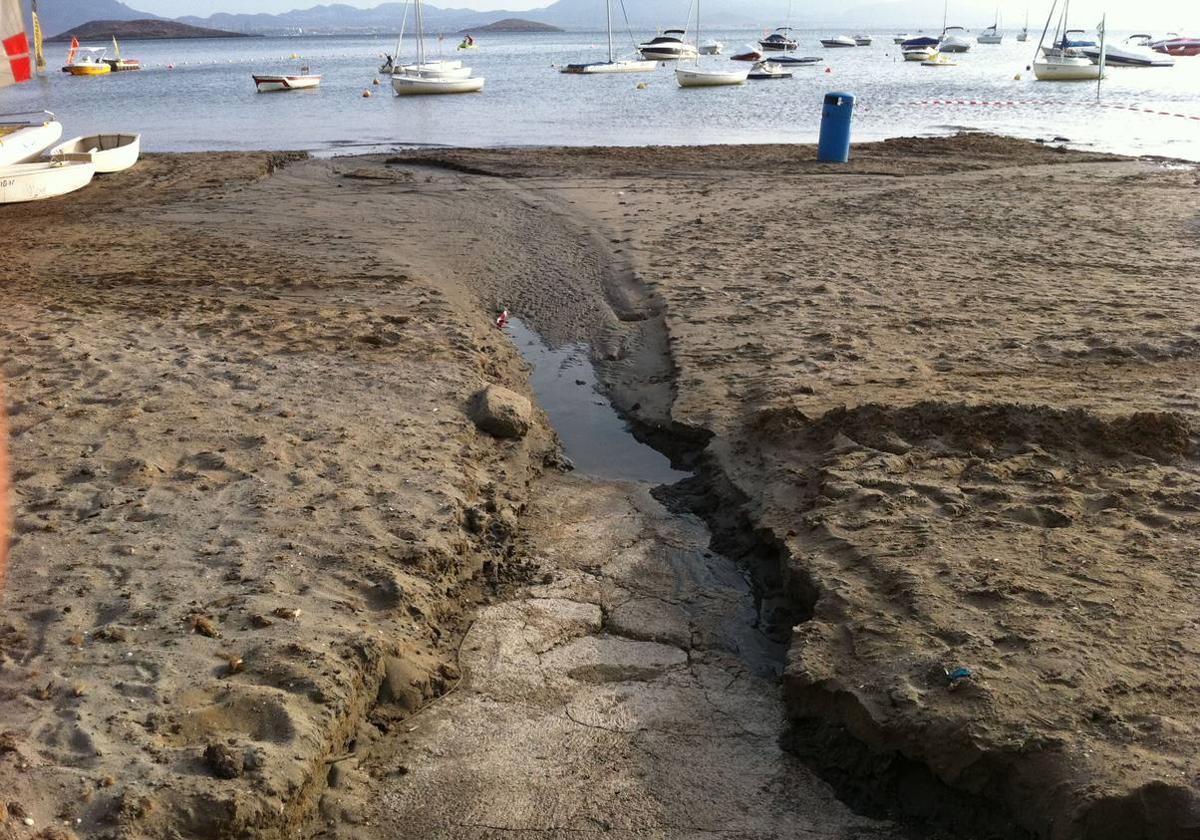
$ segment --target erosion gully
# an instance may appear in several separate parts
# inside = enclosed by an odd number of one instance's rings
[[[856,772],[797,757],[795,728],[789,725],[780,685],[787,636],[803,610],[789,612],[769,581],[778,550],[757,544],[751,530],[738,527],[711,487],[712,477],[689,473],[704,446],[704,435],[630,423],[612,405],[669,404],[671,364],[661,315],[644,296],[632,271],[615,260],[586,220],[573,219],[550,197],[475,173],[448,173],[429,168],[418,191],[429,199],[411,219],[434,230],[445,215],[467,229],[475,212],[481,225],[537,227],[510,250],[475,240],[481,258],[459,252],[444,270],[487,264],[472,280],[458,278],[486,310],[504,301],[516,315],[505,329],[530,368],[530,387],[560,439],[570,470],[545,472],[523,517],[512,553],[540,571],[503,597],[484,600],[460,641],[457,670],[462,676],[448,692],[383,733],[364,725],[364,736],[331,766],[327,788],[305,833],[310,837],[375,838],[607,837],[612,838],[921,838],[939,836],[934,829],[886,818],[903,810],[866,793]],[[603,333],[578,328],[595,298],[604,299],[626,332],[621,356],[636,359],[634,377],[612,364],[597,370],[592,362],[615,358]],[[594,259],[563,264],[537,244],[565,237],[589,241]],[[577,328],[539,333],[531,326],[569,323]]]

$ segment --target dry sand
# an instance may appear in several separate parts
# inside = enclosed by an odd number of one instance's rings
[[[798,748],[847,793],[850,779],[894,811],[901,802],[980,837],[1010,815],[1039,837],[1200,837],[1196,558],[1200,504],[1196,426],[1198,176],[1193,171],[978,137],[861,146],[849,167],[818,167],[805,147],[644,150],[459,151],[290,165],[266,180],[267,156],[164,156],[68,199],[0,211],[3,372],[10,386],[17,533],[0,627],[1,788],[39,827],[79,820],[79,833],[133,836],[288,830],[313,812],[331,760],[355,752],[364,719],[384,733],[425,697],[458,683],[454,665],[464,609],[539,552],[511,538],[537,472],[554,451],[544,422],[521,444],[479,435],[465,416],[470,393],[489,380],[523,390],[521,364],[488,319],[503,302],[554,340],[590,339],[618,401],[653,438],[699,464],[693,503],[761,575],[764,616],[791,645],[784,682]],[[371,707],[387,659],[419,695],[390,710]],[[349,833],[355,821],[325,812],[314,829]],[[414,747],[427,781],[447,769]],[[405,777],[389,776],[391,802],[405,802]],[[943,672],[961,665],[972,673],[952,690]],[[215,779],[231,753],[244,776]],[[939,784],[966,792],[950,808]],[[30,834],[11,814],[2,831]]]

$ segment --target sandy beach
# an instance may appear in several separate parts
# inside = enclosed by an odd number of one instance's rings
[[[396,837],[403,826],[425,837],[710,836],[1177,838],[1200,836],[1197,415],[1200,177],[1192,168],[975,135],[860,145],[846,167],[818,166],[807,146],[426,151],[325,161],[270,154],[161,155],[68,198],[0,210],[0,368],[8,388],[15,535],[0,620],[0,782],[7,804],[0,835]],[[496,438],[473,423],[476,393],[492,384],[536,400],[518,350],[492,319],[505,306],[554,345],[586,341],[611,399],[646,439],[695,475],[670,489],[563,477],[554,428],[534,404],[524,437]],[[704,748],[671,753],[670,716],[714,737]],[[724,807],[679,807],[718,789],[731,797]]]

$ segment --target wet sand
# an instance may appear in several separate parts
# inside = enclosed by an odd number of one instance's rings
[[[415,736],[402,773],[371,777],[366,725],[389,737],[411,710],[447,688],[455,691],[413,720],[476,732],[478,699],[454,662],[466,627],[553,594],[545,583],[468,621],[474,605],[532,581],[578,576],[537,511],[563,489],[538,475],[554,458],[553,434],[540,415],[526,441],[501,443],[476,431],[465,414],[471,393],[489,381],[527,393],[524,366],[490,319],[505,304],[553,342],[589,341],[613,396],[650,439],[699,469],[691,503],[758,574],[768,631],[789,649],[783,683],[796,750],[823,745],[809,762],[858,808],[895,809],[905,800],[970,837],[1012,818],[1041,837],[1183,837],[1197,828],[1195,535],[1200,508],[1195,442],[1196,289],[1197,173],[1191,171],[980,137],[865,145],[848,168],[817,167],[806,148],[459,151],[290,164],[267,179],[267,156],[155,157],[96,192],[0,213],[2,265],[30,258],[30,272],[4,269],[1,343],[12,417],[16,539],[1,621],[4,740],[0,780],[36,824],[141,836],[245,830],[358,834],[371,819],[359,792],[380,791],[400,808],[418,784],[453,777],[486,798],[490,776],[471,777]],[[418,691],[403,707],[374,705],[388,663]],[[939,806],[937,784],[958,790],[993,822]],[[214,743],[242,757],[238,778],[214,778]],[[931,782],[907,797],[899,757],[929,771]],[[517,746],[498,744],[487,765],[501,775]],[[611,780],[629,771],[597,760],[580,771]],[[894,758],[862,763],[848,742]],[[971,670],[952,690],[945,670]]]

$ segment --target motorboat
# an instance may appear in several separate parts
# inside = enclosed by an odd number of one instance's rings
[[[911,34],[898,34],[893,37],[893,43],[896,45],[900,45],[913,37]]]
[[[945,55],[939,52],[935,52],[931,57],[920,62],[922,66],[937,67],[946,67],[957,66],[957,62]]]
[[[764,56],[763,52],[751,46],[745,46],[743,50],[731,56],[730,59],[734,61],[758,62],[763,60]]]
[[[1083,31],[1066,29],[1069,11],[1069,0],[1062,0],[1062,10],[1055,28],[1052,43],[1058,45],[1050,50],[1040,41],[1032,66],[1036,78],[1040,81],[1096,81],[1102,78],[1102,68],[1080,52],[1080,48],[1068,46],[1071,33]],[[1052,16],[1060,0],[1054,0],[1048,19]]]
[[[857,46],[871,46],[873,42],[873,36],[862,34],[857,34],[853,36]]]
[[[792,78],[793,74],[785,65],[777,62],[763,61],[754,65],[749,72],[748,79],[753,80],[784,79]]]
[[[40,112],[40,114],[28,113],[29,119],[16,121],[0,120],[0,166],[8,166],[33,160],[40,156],[43,151],[57,142],[62,135],[63,127],[51,112]]]
[[[963,27],[953,26],[944,28],[938,47],[938,51],[942,53],[964,53],[968,51],[971,45],[969,40],[965,37],[966,31]]]
[[[838,36],[828,39],[821,39],[820,44],[826,48],[850,48],[858,46],[855,39],[849,36]]]
[[[758,43],[763,52],[791,51],[796,49],[798,45],[797,41],[791,37],[791,31],[790,27],[781,27],[759,41]]]
[[[800,56],[774,55],[764,59],[765,63],[778,64],[785,66],[806,66],[820,63],[824,60],[818,56]]]
[[[318,87],[323,76],[316,74],[310,74],[305,66],[299,74],[290,75],[284,74],[251,74],[258,92],[292,91]]]
[[[394,74],[391,79],[394,92],[398,95],[432,95],[476,92],[482,89],[485,81],[483,77],[449,78],[427,77],[403,74]]]
[[[607,27],[607,61],[572,63],[560,69],[561,73],[582,75],[645,72],[653,71],[656,66],[656,61],[641,59],[629,59],[619,60],[614,57],[612,30],[611,0],[605,0]],[[459,78],[470,77],[470,69],[459,66]]]
[[[68,62],[61,70],[73,76],[92,76],[108,74],[113,70],[105,60],[106,48],[85,48],[79,47],[72,50],[68,57]]]
[[[1137,67],[1169,67],[1174,65],[1175,60],[1172,56],[1156,52],[1148,46],[1138,44],[1138,39],[1146,36],[1133,36],[1121,44],[1108,44],[1104,46],[1105,63],[1111,65]],[[1079,47],[1079,52],[1098,64],[1100,60],[1101,47]]]
[[[739,85],[744,84],[749,77],[750,69],[714,69],[695,67],[677,67],[675,71],[678,84],[682,87],[705,87]]]
[[[684,41],[687,31],[680,29],[668,29],[648,42],[638,45],[638,49],[644,59],[655,61],[688,59],[697,57],[699,53],[696,47]]]
[[[918,62],[928,60],[938,54],[939,39],[931,36],[919,36],[904,41],[901,46],[902,55],[905,61]]]
[[[64,159],[60,160],[16,164],[0,168],[0,203],[12,203],[34,201],[62,195],[75,191],[90,183],[96,172],[95,165],[87,160]]]
[[[482,91],[485,79],[471,75],[471,68],[465,66],[459,61],[448,62],[444,60],[429,62],[425,60],[422,7],[421,0],[414,0],[417,50],[417,60],[415,64],[402,66],[390,76],[393,90],[397,96],[457,94]],[[475,42],[467,36],[472,46]]]
[[[1168,37],[1150,42],[1149,47],[1157,52],[1173,56],[1193,56],[1200,55],[1200,38],[1183,37],[1169,32]]]
[[[137,162],[140,151],[141,134],[128,134],[112,133],[90,135],[73,138],[51,148],[49,152],[51,159],[84,159],[94,164],[96,173],[103,174],[119,172],[130,168]]]
[[[718,55],[722,53],[724,46],[722,42],[714,40],[708,40],[699,46],[699,53],[702,55]]]
[[[120,49],[117,41],[114,35],[112,39],[113,52],[115,57],[111,59],[107,58],[103,60],[108,64],[112,72],[136,71],[141,69],[140,61],[137,59],[125,58],[121,56]]]

